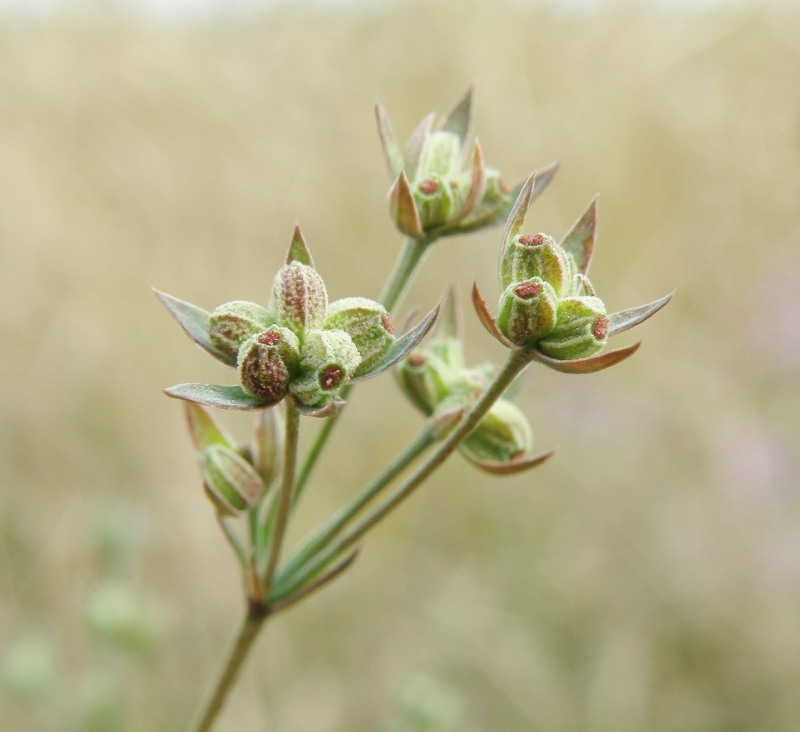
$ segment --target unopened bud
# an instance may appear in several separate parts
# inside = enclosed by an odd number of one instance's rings
[[[397,367],[397,375],[401,388],[414,406],[427,415],[431,415],[435,408],[450,392],[456,373],[451,367],[435,354],[415,351]]]
[[[462,145],[460,137],[454,132],[439,130],[430,133],[425,142],[420,158],[415,179],[420,180],[434,176],[441,177],[449,176],[458,173],[462,162]]]
[[[506,462],[530,451],[533,443],[533,436],[529,422],[521,410],[513,403],[505,399],[498,399],[475,429],[464,441],[462,449],[478,460],[488,460],[498,462]]]
[[[358,349],[348,334],[342,330],[324,330],[314,329],[307,331],[302,350],[302,356],[300,364],[300,376],[292,381],[290,391],[299,402],[305,406],[316,408],[324,406],[335,396],[354,374],[360,363],[361,359]]]
[[[535,277],[530,279],[508,285],[501,298],[497,323],[502,333],[514,344],[520,346],[531,346],[540,338],[550,332],[556,323],[557,297],[553,288],[550,284],[539,277]]]
[[[358,350],[361,357],[361,362],[353,375],[358,376],[369,372],[377,365],[394,342],[393,327],[386,309],[378,303],[363,297],[351,297],[336,301],[328,307],[325,328],[332,330],[342,330],[348,334]]]
[[[413,189],[413,194],[422,228],[426,229],[447,223],[450,218],[455,212],[455,198],[449,183],[437,176],[432,176],[420,180],[415,183]]]
[[[245,511],[257,503],[265,489],[264,482],[254,467],[236,452],[220,444],[215,444],[205,449],[200,455],[200,469],[207,492],[219,511],[224,514],[233,514]]]
[[[238,357],[239,373],[242,388],[249,394],[263,400],[265,404],[276,403],[284,397],[288,389],[291,378],[297,372],[300,346],[297,336],[287,328],[279,326],[274,326],[250,338],[242,344]]]
[[[513,282],[518,282],[538,277],[549,283],[559,298],[569,294],[576,270],[573,258],[549,236],[544,234],[513,236],[505,245],[501,256],[500,273],[502,287],[506,288]]]
[[[328,302],[327,292],[323,280],[313,267],[297,261],[293,261],[280,268],[274,280],[272,291],[271,308],[275,313],[279,324],[292,330],[302,341],[306,329],[321,327],[324,321]]]
[[[556,325],[550,333],[539,341],[537,346],[541,352],[552,358],[563,360],[586,358],[598,353],[604,346],[607,340],[609,325],[605,306],[599,298],[592,296],[566,298],[559,303]]]
[[[232,359],[236,358],[241,344],[251,336],[264,330],[275,322],[267,309],[260,305],[247,301],[232,301],[219,306],[209,315],[209,337],[213,346],[220,352]]]

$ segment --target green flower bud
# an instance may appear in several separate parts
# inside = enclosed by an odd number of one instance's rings
[[[217,350],[232,359],[236,358],[241,345],[247,338],[264,330],[275,322],[267,309],[260,305],[246,301],[232,301],[219,306],[209,315],[209,337],[212,344]]]
[[[85,619],[90,630],[99,637],[127,649],[137,651],[146,651],[152,648],[157,638],[158,632],[156,620],[143,602],[128,586],[114,582],[110,582],[97,588],[87,597],[84,609]]]
[[[363,297],[352,297],[336,301],[328,307],[325,328],[331,330],[343,330],[350,336],[361,356],[361,361],[353,376],[359,376],[372,370],[381,360],[384,355],[394,342],[393,328],[386,309],[378,303]]]
[[[278,324],[292,329],[302,342],[306,329],[323,327],[328,301],[327,292],[323,280],[313,267],[297,261],[293,261],[281,267],[274,280],[272,291],[271,308],[276,315]]]
[[[462,141],[458,134],[444,130],[438,130],[429,134],[425,142],[419,161],[415,178],[417,181],[434,176],[441,177],[453,175],[459,172],[462,162]]]
[[[324,330],[315,329],[307,331],[302,348],[300,367],[300,376],[292,381],[290,390],[294,397],[304,406],[316,408],[323,407],[335,396],[354,374],[359,366],[361,359],[358,349],[348,334],[342,330]]]
[[[214,444],[204,450],[200,456],[200,469],[207,492],[219,511],[224,514],[233,514],[245,511],[257,503],[265,489],[264,483],[255,468],[235,451],[221,444]]]
[[[0,689],[20,702],[32,704],[43,699],[51,689],[56,679],[56,661],[54,649],[51,644],[42,638],[30,637],[17,641],[7,650],[0,673]]]
[[[448,364],[435,354],[429,352],[415,351],[408,358],[401,362],[397,369],[397,376],[401,388],[413,405],[426,415],[431,415],[437,405],[450,394],[452,386],[457,374]]]
[[[494,207],[504,203],[508,200],[509,189],[503,180],[498,170],[491,168],[485,168],[485,183],[484,194],[478,206],[490,206]]]
[[[593,296],[567,297],[559,303],[556,324],[550,333],[539,341],[537,346],[540,351],[549,357],[561,360],[569,360],[589,357],[601,351],[607,340],[609,323],[605,306],[599,298]]]
[[[502,333],[513,343],[519,346],[531,346],[540,338],[550,332],[556,323],[556,318],[558,299],[552,286],[538,276],[530,279],[508,285],[501,297],[497,323]]]
[[[478,425],[462,443],[461,449],[474,459],[505,462],[530,451],[533,441],[532,431],[528,420],[519,408],[511,402],[501,397],[491,408]],[[450,412],[460,407],[467,408],[471,407],[477,397],[476,393],[463,392],[454,394],[439,405],[433,415]]]
[[[455,205],[456,201],[449,183],[437,176],[432,176],[420,180],[413,185],[413,195],[423,230],[447,223],[456,211]]]
[[[501,284],[504,289],[512,283],[539,277],[551,285],[559,297],[569,294],[576,271],[576,267],[573,258],[549,236],[544,234],[513,236],[506,244],[501,255],[500,272]]]
[[[287,328],[274,325],[263,332],[251,337],[242,344],[238,355],[239,373],[242,388],[249,394],[263,400],[265,404],[276,403],[284,397],[288,389],[291,378],[297,372],[300,346],[297,336]]]

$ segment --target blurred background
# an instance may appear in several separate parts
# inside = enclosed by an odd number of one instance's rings
[[[242,3],[181,13],[82,2],[56,13],[52,3],[7,3],[0,20],[0,632],[0,728],[7,730],[181,731],[209,680],[241,610],[239,577],[201,488],[180,405],[160,392],[174,382],[231,380],[231,373],[195,348],[151,295],[153,286],[209,309],[232,298],[263,301],[298,220],[332,296],[377,296],[401,244],[385,211],[388,181],[375,130],[372,105],[380,98],[402,140],[428,111],[444,112],[471,81],[478,85],[477,129],[488,163],[512,182],[556,158],[560,173],[529,215],[529,228],[561,236],[599,191],[600,226],[592,280],[611,310],[634,306],[678,288],[673,304],[617,344],[645,338],[636,357],[600,375],[570,376],[534,369],[518,402],[531,418],[539,449],[559,448],[546,466],[516,478],[490,479],[456,457],[366,541],[357,564],[342,580],[267,627],[217,728],[221,730],[436,732],[797,730],[800,708],[800,50],[800,4],[770,3],[662,6],[641,3],[401,2],[270,6]],[[359,388],[305,499],[294,540],[351,495],[418,429],[420,419],[386,376]],[[490,302],[499,295],[494,275],[500,230],[439,242],[405,303],[430,308],[451,278],[465,297],[475,276]],[[502,360],[503,353],[467,313],[467,348],[472,360]],[[225,425],[244,438],[250,428],[248,415],[224,414]]]

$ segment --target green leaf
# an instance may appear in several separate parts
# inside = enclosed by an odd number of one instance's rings
[[[659,299],[638,307],[614,313],[608,316],[608,322],[609,326],[608,331],[609,336],[629,329],[649,318],[666,305],[671,299],[675,291]]]
[[[208,330],[209,326],[209,313],[201,308],[172,296],[154,289],[155,294],[191,339],[210,354],[227,365],[236,366],[236,360],[218,351],[210,341]]]
[[[188,383],[173,386],[164,390],[168,396],[179,399],[217,408],[245,411],[268,408],[274,403],[265,403],[247,394],[240,386],[216,385],[197,383]]]
[[[596,238],[596,226],[597,222],[596,211],[597,198],[593,199],[585,213],[576,221],[561,242],[562,248],[572,255],[581,274],[585,275],[588,271],[591,260]]]
[[[424,319],[412,329],[396,340],[379,361],[370,371],[357,377],[352,381],[358,381],[370,378],[390,368],[409,355],[431,328],[436,320],[440,309],[438,305],[427,314]]]

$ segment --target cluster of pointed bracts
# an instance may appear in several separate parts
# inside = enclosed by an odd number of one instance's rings
[[[300,229],[296,226],[284,265],[275,276],[268,306],[246,301],[228,301],[211,312],[158,291],[159,298],[191,338],[214,357],[238,370],[239,385],[181,384],[165,390],[171,396],[209,406],[243,410],[268,408],[289,397],[302,413],[313,416],[326,416],[336,411],[343,403],[339,396],[345,386],[355,380],[368,378],[388,369],[407,356],[427,332],[436,318],[436,309],[402,337],[396,338],[387,311],[381,304],[363,297],[351,297],[329,303],[324,281],[317,271]]]

